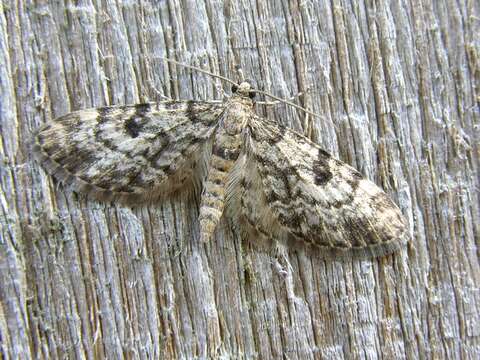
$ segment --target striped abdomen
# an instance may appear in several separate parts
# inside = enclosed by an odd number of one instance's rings
[[[214,142],[208,168],[208,175],[203,185],[203,189],[201,199],[200,214],[199,218],[200,224],[201,241],[207,242],[213,234],[218,223],[223,213],[225,202],[225,193],[230,171],[231,171],[239,155],[241,147],[241,134],[231,135],[227,134],[223,129],[219,129]]]

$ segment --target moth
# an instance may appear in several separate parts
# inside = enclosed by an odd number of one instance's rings
[[[122,106],[110,106],[73,112],[45,124],[35,135],[34,150],[38,160],[50,174],[76,191],[87,194],[100,201],[114,201],[128,205],[137,205],[156,201],[186,188],[194,189],[200,196],[199,224],[201,241],[208,241],[212,236],[222,216],[226,216],[251,236],[285,240],[315,248],[328,255],[380,256],[393,252],[408,240],[406,223],[399,209],[383,191],[353,168],[335,158],[304,136],[292,130],[254,114],[254,90],[247,81],[233,87],[233,95],[224,102],[206,101],[170,101]]]

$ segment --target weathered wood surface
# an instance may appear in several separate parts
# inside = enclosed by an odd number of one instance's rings
[[[377,358],[443,358],[476,359],[480,358],[479,169],[480,3],[473,0],[366,1],[363,5],[348,1],[192,1],[66,0],[62,2],[5,0],[0,3],[0,213],[0,353],[6,358],[216,358],[300,359]],[[95,106],[174,98],[219,99],[223,96],[218,80],[164,63],[164,55],[235,79],[237,64],[256,86],[279,96],[290,97],[302,92],[299,103],[323,116],[317,120],[282,105],[258,109],[259,113],[304,133],[379,184],[397,201],[412,227],[412,244],[407,250],[372,261],[325,261],[302,251],[260,252],[242,241],[224,224],[213,243],[203,245],[198,242],[198,200],[176,199],[152,206],[131,209],[112,204],[100,204],[63,190],[33,160],[28,147],[32,131],[47,120],[74,110]]]

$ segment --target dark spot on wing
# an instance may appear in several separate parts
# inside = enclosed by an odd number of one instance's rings
[[[75,173],[79,169],[88,164],[94,163],[97,159],[95,155],[89,149],[85,149],[75,144],[75,156],[70,156],[65,159],[61,159],[57,158],[56,161],[59,163],[63,164],[67,171]]]
[[[267,142],[268,144],[273,146],[282,140],[287,130],[282,125],[278,124],[273,125],[266,123],[260,128],[255,127],[248,124],[246,128],[251,138],[257,142]]]
[[[109,106],[107,107],[102,107],[97,109],[99,115],[97,118],[97,120],[106,120],[106,116],[107,118],[114,110],[115,112],[115,107]]]
[[[301,236],[302,234],[301,226],[304,221],[303,215],[295,212],[294,212],[288,215],[284,213],[280,212],[278,216],[280,223],[287,227],[296,235],[297,235]]]
[[[298,177],[297,170],[293,167],[281,167],[276,163],[270,159],[261,156],[257,154],[255,159],[263,166],[259,169],[260,171],[260,176],[271,177],[276,177],[282,180],[283,185],[283,189],[286,193],[286,197],[282,198],[281,202],[286,204],[290,202],[293,198],[290,184],[289,180],[289,176]],[[275,171],[268,171],[265,169],[272,169]]]
[[[186,101],[177,100],[174,100],[163,103],[166,109],[170,111],[175,111],[183,109],[183,107],[186,102]]]
[[[344,201],[337,200],[330,204],[334,207],[338,209],[344,206],[346,202]]]
[[[141,104],[136,104],[135,107],[135,112],[138,117],[142,117],[146,115],[151,109],[151,104],[149,103],[145,103]]]
[[[279,200],[279,196],[273,191],[271,191],[266,194],[266,202],[270,204],[275,202]]]
[[[172,175],[177,171],[175,170],[177,170],[173,164],[171,164],[162,168],[162,169],[167,176]]]
[[[185,113],[186,113],[187,118],[193,121],[196,119],[196,111],[194,107],[194,103],[192,100],[188,100],[190,101],[187,101],[187,108]]]
[[[102,144],[106,147],[113,150],[117,150],[116,146],[113,145],[112,141],[105,137],[104,135],[104,131],[102,128],[102,124],[103,124],[109,120],[105,114],[104,110],[109,108],[102,108],[97,110],[100,112],[96,119],[97,123],[93,130],[93,134],[95,139],[98,144]]]
[[[160,131],[156,137],[156,142],[155,147],[150,148],[156,152],[149,153],[148,157],[145,158],[149,161],[151,167],[155,169],[160,169],[165,170],[158,163],[168,150],[172,140],[168,133],[164,131]]]
[[[318,155],[319,157],[322,156],[327,159],[331,157],[331,154],[324,150],[319,148],[318,151]]]
[[[129,118],[125,121],[124,126],[126,131],[130,136],[134,138],[138,137],[142,129],[146,122],[146,117],[151,108],[151,105],[147,103],[143,104],[139,104],[135,105],[135,113]]]
[[[138,137],[142,127],[136,120],[138,120],[134,117],[132,117],[126,120],[124,125],[125,129],[130,136],[134,138]]]
[[[134,185],[139,185],[142,181],[142,171],[136,169],[129,172],[129,173],[124,176],[128,178],[128,182],[123,186],[115,190],[117,191],[126,192],[125,190],[127,189],[131,189]]]
[[[281,141],[284,137],[284,131],[280,130],[281,131],[272,132],[269,134],[274,135],[267,138],[267,142],[271,145],[274,145]]]
[[[269,136],[265,136],[264,141],[265,139],[268,143],[268,144],[273,146],[274,145],[283,140],[284,137],[287,130],[285,127],[280,124],[275,124],[275,126],[265,124],[265,130],[267,130],[264,134]]]
[[[333,176],[328,162],[329,154],[325,155],[327,153],[323,150],[319,148],[317,158],[314,162],[313,167],[313,171],[315,175],[314,179],[315,185],[323,185],[327,183]]]
[[[351,169],[350,175],[351,177],[344,180],[352,187],[353,192],[354,191],[358,188],[360,182],[363,178],[361,174],[357,171],[353,169]]]

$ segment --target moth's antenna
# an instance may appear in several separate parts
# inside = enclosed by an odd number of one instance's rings
[[[212,73],[208,71],[195,66],[184,64],[168,58],[163,57],[162,59],[168,62],[206,74],[211,76],[215,78],[218,78],[229,83],[233,85],[239,86],[240,85],[231,80],[227,78],[217,74]],[[274,99],[278,101],[282,102],[304,112],[315,117],[322,118],[320,115],[310,111],[292,102],[270,94],[260,90],[253,89],[251,90],[255,92]],[[240,70],[241,73],[241,69]]]
[[[251,89],[255,92],[274,99],[278,101],[282,102],[293,107],[302,111],[310,115],[320,118],[322,118],[322,116],[313,112],[310,111],[290,101],[270,94],[260,90],[255,89]]]
[[[239,86],[240,85],[231,80],[227,78],[220,75],[215,74],[201,68],[181,63],[171,59],[167,58],[161,58],[164,60],[168,62],[173,63],[180,66],[201,72],[202,73],[209,75],[213,77],[218,78],[225,81],[237,86]]]

